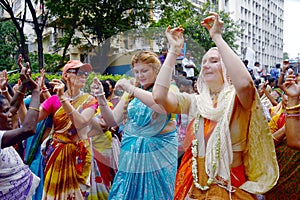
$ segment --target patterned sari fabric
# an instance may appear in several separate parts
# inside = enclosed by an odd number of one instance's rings
[[[276,151],[278,163],[279,164],[280,176],[278,181],[276,185],[269,192],[265,194],[265,199],[267,200],[271,200],[300,199],[300,151],[298,150],[292,149],[287,146],[286,141],[283,141],[283,142],[276,146]]]
[[[119,151],[119,139],[115,136],[108,130],[102,134],[98,134],[90,138],[92,150],[92,165],[90,183],[91,181],[90,193],[88,197],[89,200],[97,199],[98,200],[107,200],[112,184],[113,179],[116,173],[117,167],[116,157],[118,157],[118,153],[116,156],[114,153],[115,151]],[[99,107],[95,116],[101,116]],[[109,108],[113,109],[113,104],[108,101]]]
[[[273,133],[280,129],[281,128],[285,125],[285,116],[284,109],[280,108],[277,112],[273,114],[273,116],[268,124],[270,128],[271,133]]]
[[[271,189],[276,183],[279,173],[278,166],[276,160],[275,150],[273,140],[266,121],[259,99],[257,94],[252,106],[250,120],[246,131],[248,131],[247,136],[246,148],[243,152],[243,165],[228,169],[230,181],[220,182],[222,178],[218,173],[211,184],[208,189],[203,191],[195,187],[193,180],[193,171],[192,158],[193,156],[190,149],[186,151],[176,177],[175,195],[175,199],[245,199],[256,199],[255,194],[259,194],[264,193]],[[191,112],[198,110],[193,107],[189,107],[188,101],[191,106],[198,105],[195,97],[184,94],[176,94],[179,101],[179,106],[183,111],[188,110],[192,120],[188,126],[187,131],[187,136],[191,142],[197,135],[195,134],[196,130],[193,127],[196,115]],[[205,168],[207,165],[207,154],[203,157],[197,156],[198,183],[203,187],[207,184],[208,177],[208,173]],[[208,135],[210,140],[213,135],[213,132],[216,128],[215,122],[204,118],[202,134],[205,141]],[[235,113],[239,114],[238,109],[234,106],[232,106],[233,118],[237,116]],[[226,186],[228,186],[228,182],[233,186],[232,192],[229,192]],[[232,146],[237,143],[231,142]],[[264,167],[268,165],[268,170]],[[241,118],[243,116],[237,115]]]
[[[202,191],[196,188],[193,182],[192,173],[192,159],[191,147],[187,149],[183,158],[182,164],[179,169],[176,178],[175,195],[174,199],[178,200],[182,199],[189,199],[189,197],[192,199],[205,199],[208,197],[212,199],[218,199],[216,198],[226,199],[230,200],[228,193],[225,189],[220,187],[216,184],[212,185],[208,191]],[[235,168],[231,168],[231,182],[234,187],[235,185],[236,191],[231,194],[231,199],[246,199],[244,200],[256,199],[255,196],[242,190],[237,188],[245,182],[245,176],[243,166],[240,166]],[[204,158],[197,157],[198,173],[198,177],[202,177],[200,184],[205,185],[208,179],[205,170],[205,163]],[[210,135],[212,131],[216,124],[214,121],[205,120],[205,135]],[[188,131],[193,131],[192,128],[194,121],[193,119],[189,125]]]
[[[139,200],[146,200],[173,199],[174,195],[174,187],[177,164],[177,150],[178,146],[176,133],[176,129],[170,132],[161,133],[170,120],[170,115],[160,114],[156,113],[150,108],[137,99],[135,98],[128,104],[128,117],[122,137],[118,171],[115,178],[108,198],[118,200],[122,199]]]
[[[24,164],[21,158],[13,147],[9,147],[2,149],[1,146],[2,137],[5,131],[0,131],[0,189],[0,200],[12,200],[19,199],[21,200],[30,199],[34,193],[39,183],[39,178],[32,173],[27,165]]]
[[[43,199],[83,199],[88,195],[89,177],[91,166],[91,152],[88,139],[83,139],[75,140],[78,135],[76,129],[70,120],[68,116],[61,106],[55,113],[53,119],[53,131],[51,139],[47,143],[46,151],[44,152],[46,165],[45,170],[45,177]],[[77,111],[81,112],[88,107],[95,107],[96,100],[88,94],[84,94],[72,102],[71,103]]]
[[[279,199],[277,200],[286,199],[300,199],[300,151],[298,150],[292,149],[287,146],[286,139],[284,141],[277,145],[276,148],[277,160],[279,165],[280,175],[279,179],[277,183],[274,188],[267,193],[265,195],[266,200],[272,200]],[[273,117],[269,124],[271,131],[275,132],[279,129],[285,125],[285,114],[281,108]]]

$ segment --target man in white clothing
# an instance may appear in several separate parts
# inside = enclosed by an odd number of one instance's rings
[[[196,67],[196,66],[192,60],[191,58],[191,54],[190,51],[188,51],[186,52],[186,56],[182,61],[183,72],[184,71],[185,71],[187,75],[187,77],[193,77],[194,75],[194,70]]]

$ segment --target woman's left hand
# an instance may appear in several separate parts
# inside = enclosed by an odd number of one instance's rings
[[[133,86],[135,85],[132,85],[131,81],[124,78],[122,79],[120,79],[116,84],[115,89],[117,90],[121,90],[125,91],[129,93],[132,93],[135,87]]]
[[[205,27],[208,30],[211,37],[212,38],[214,38],[216,36],[221,36],[222,29],[224,22],[223,22],[218,14],[214,12],[209,12],[210,16],[206,17],[201,23],[201,25]]]
[[[96,77],[93,80],[93,81],[90,87],[91,91],[91,93],[93,96],[97,96],[101,95],[106,96],[102,94],[104,94],[104,89],[102,84],[100,80]]]
[[[62,98],[64,94],[64,91],[65,85],[61,80],[57,79],[53,79],[50,83],[53,87],[53,91],[56,92],[57,96],[60,98]]]

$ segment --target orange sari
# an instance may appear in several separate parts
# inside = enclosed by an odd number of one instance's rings
[[[91,154],[88,139],[75,140],[78,136],[76,129],[70,120],[68,116],[61,106],[54,115],[53,120],[53,132],[52,137],[48,142],[45,160],[46,164],[44,173],[45,177],[43,199],[85,199],[83,198],[89,194],[84,191],[88,189],[89,176],[91,164]],[[93,98],[88,94],[84,94],[71,103],[74,107],[74,108],[80,112],[86,108],[93,106],[95,102]]]
[[[191,147],[188,147],[184,155],[179,169],[176,178],[174,199],[179,200],[184,200],[188,194],[192,199],[215,199],[213,198],[229,199],[228,191],[221,187],[216,184],[212,184],[209,189],[210,190],[203,191],[196,188],[193,182],[192,167],[192,156]],[[231,169],[231,183],[235,188],[235,192],[231,194],[231,199],[256,199],[254,195],[246,192],[238,188],[241,185],[246,181],[244,167],[242,165]],[[197,157],[198,177],[200,177],[200,185],[205,185],[208,179],[208,177],[205,171],[205,158]],[[206,142],[213,131],[217,123],[213,121],[205,119],[204,122],[204,135]],[[193,137],[193,128],[194,118],[189,125],[187,129],[189,133],[187,133],[189,140]]]

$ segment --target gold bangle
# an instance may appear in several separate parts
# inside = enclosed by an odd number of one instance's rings
[[[16,92],[21,94],[24,95],[26,94],[20,91],[21,90],[16,89]]]
[[[299,109],[300,108],[300,104],[297,105],[289,107],[286,107],[286,111]]]
[[[300,113],[300,111],[298,110],[289,110],[284,113],[289,114],[293,114]]]
[[[41,111],[37,108],[33,107],[29,107],[29,109],[39,112]]]
[[[49,89],[44,89],[40,92],[43,93],[49,91]]]

